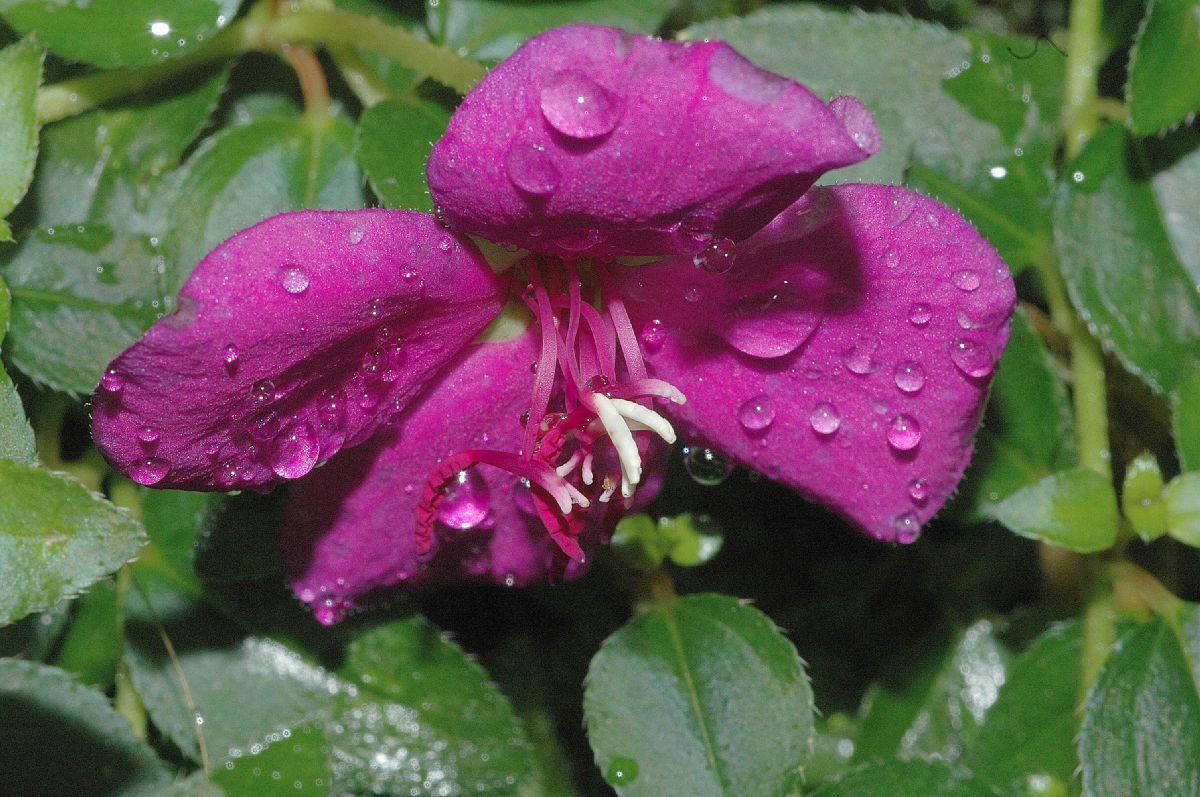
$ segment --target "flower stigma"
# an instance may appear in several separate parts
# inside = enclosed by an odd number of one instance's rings
[[[520,417],[525,430],[520,453],[476,449],[461,451],[441,461],[427,478],[417,509],[417,553],[429,556],[434,544],[434,528],[442,499],[460,472],[477,465],[488,465],[509,472],[528,484],[536,513],[557,546],[571,559],[582,561],[585,555],[577,540],[586,525],[587,511],[594,503],[608,504],[619,488],[625,509],[631,507],[643,474],[643,460],[654,436],[671,445],[677,440],[672,424],[652,406],[654,400],[683,404],[687,398],[672,384],[648,376],[634,330],[622,301],[603,271],[611,265],[584,263],[585,278],[575,262],[531,255],[520,262],[520,275],[514,276],[513,289],[524,301],[542,338],[539,356],[534,365],[529,410]],[[584,287],[595,302],[584,300]]]

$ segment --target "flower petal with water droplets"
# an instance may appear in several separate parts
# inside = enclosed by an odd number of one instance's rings
[[[787,484],[830,507],[877,538],[908,542],[952,493],[968,461],[992,371],[1006,343],[1016,296],[1009,271],[993,250],[965,220],[933,200],[890,186],[849,185],[815,190],[738,248],[735,267],[727,274],[707,277],[679,258],[620,274],[634,328],[655,330],[655,345],[645,349],[651,373],[677,386],[689,399],[685,405],[664,408],[684,439],[704,441],[749,468]],[[773,280],[777,286],[807,286],[797,294],[821,298],[821,323],[793,350],[778,358],[753,357],[728,336],[722,295],[741,283],[760,289]],[[756,406],[773,401],[773,422],[764,430],[745,423],[746,401]],[[821,224],[812,224],[813,206],[832,203]],[[692,285],[701,296],[693,304],[680,299],[683,285]],[[968,292],[962,288],[964,268],[979,276]],[[957,322],[960,310],[976,322],[967,332]]]
[[[743,240],[800,196],[825,171],[859,162],[879,148],[879,137],[870,113],[852,98],[839,98],[828,106],[798,83],[758,68],[723,42],[668,42],[601,26],[575,25],[549,31],[536,37],[491,71],[461,104],[427,163],[431,194],[449,225],[489,239],[559,256],[700,255],[714,240]]]
[[[178,303],[189,311],[165,317],[108,366],[108,382],[93,396],[93,433],[101,450],[117,469],[155,486],[195,489],[243,489],[299,477],[343,447],[361,442],[407,403],[465,345],[499,313],[505,286],[467,238],[448,233],[429,215],[403,211],[365,210],[345,212],[307,211],[278,215],[233,236],[204,258],[181,289]],[[360,241],[352,247],[345,244],[352,233]],[[148,441],[145,428],[155,429],[155,438]],[[120,390],[107,389],[119,378]],[[421,278],[404,278],[412,270]]]

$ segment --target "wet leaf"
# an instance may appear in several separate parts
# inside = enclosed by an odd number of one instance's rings
[[[407,104],[394,101],[384,101],[365,111],[360,118],[354,155],[384,207],[434,211],[425,181],[425,164],[433,144],[445,131],[450,114],[434,103]]]
[[[9,460],[0,460],[0,585],[0,624],[8,623],[31,612],[45,609],[109,574],[134,557],[146,539],[141,524],[70,477]]]
[[[687,596],[649,609],[611,636],[592,660],[585,685],[584,710],[590,741],[600,770],[621,796],[630,797],[671,793],[697,796],[779,795],[811,753],[813,730],[813,697],[802,664],[792,646],[765,615],[731,597],[711,594]]]
[[[867,764],[848,772],[836,781],[821,788],[812,797],[998,797],[996,792],[984,783],[964,771],[954,769],[944,763],[919,761],[883,761]]]
[[[996,505],[993,512],[995,518],[1015,533],[1080,552],[1090,552],[1108,549],[1116,541],[1118,517],[1115,492],[1105,477],[1087,469],[1078,468],[1058,472],[1016,492]]]
[[[41,50],[32,40],[26,40],[0,50],[0,243],[12,240],[11,232],[4,218],[16,205],[25,193],[32,177],[38,149],[38,133],[36,99],[41,76],[43,55]]]
[[[1200,108],[1200,81],[1181,79],[1177,76],[1200,74],[1200,0],[1151,0],[1130,56],[1128,84],[1126,90],[1130,127],[1138,135],[1148,135],[1178,123]]]

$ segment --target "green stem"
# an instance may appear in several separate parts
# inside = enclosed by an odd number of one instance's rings
[[[1072,0],[1069,23],[1070,38],[1067,54],[1064,94],[1063,122],[1066,141],[1066,153],[1069,159],[1075,157],[1100,123],[1097,102],[1097,74],[1103,58],[1103,45],[1101,35],[1102,0]]]
[[[305,116],[309,123],[318,128],[325,126],[331,118],[331,101],[328,88],[328,84],[319,60],[311,49],[306,46],[287,45],[281,48],[283,55],[295,71],[300,84],[304,105]]]
[[[1111,479],[1111,454],[1109,444],[1107,406],[1107,388],[1103,356],[1099,342],[1090,333],[1081,320],[1076,319],[1076,332],[1071,336],[1070,344],[1074,382],[1073,395],[1078,456],[1080,465]]]
[[[392,97],[390,91],[379,82],[366,63],[352,48],[341,45],[327,45],[326,50],[348,86],[366,109]]]
[[[1097,573],[1092,587],[1093,591],[1085,610],[1083,618],[1083,642],[1080,690],[1077,703],[1083,706],[1089,691],[1110,653],[1115,642],[1116,632],[1116,616],[1113,602],[1112,585],[1103,574]]]
[[[335,9],[303,9],[298,12],[273,20],[266,35],[278,42],[351,46],[383,55],[403,66],[423,72],[433,79],[463,95],[484,76],[485,69],[481,64],[416,36],[401,27],[387,25],[378,19]]]
[[[145,90],[181,74],[215,63],[227,60],[239,54],[255,48],[257,37],[263,21],[260,15],[253,12],[219,33],[203,45],[177,58],[146,66],[129,67],[90,74],[43,87],[38,94],[37,104],[39,123],[47,124],[81,113],[118,98]]]

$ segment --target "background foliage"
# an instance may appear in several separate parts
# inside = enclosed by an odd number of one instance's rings
[[[883,0],[861,8],[738,0],[430,0],[420,2],[222,0],[0,0],[0,654],[0,793],[24,795],[606,795],[953,797],[1194,795],[1200,784],[1200,374],[1200,7],[1198,0],[1030,2],[1026,0]],[[698,485],[678,458],[651,515],[628,519],[591,574],[573,584],[515,590],[469,587],[417,594],[324,629],[285,590],[274,545],[283,497],[146,491],[109,470],[87,438],[87,399],[108,361],[172,306],[174,293],[200,256],[231,233],[279,210],[379,206],[430,209],[423,163],[465,86],[535,32],[580,20],[671,36],[726,39],[753,60],[829,96],[857,94],[874,112],[885,142],[879,155],[833,179],[905,183],[961,210],[1012,265],[1022,299],[968,475],[955,499],[915,546],[885,548],[750,472]]]

